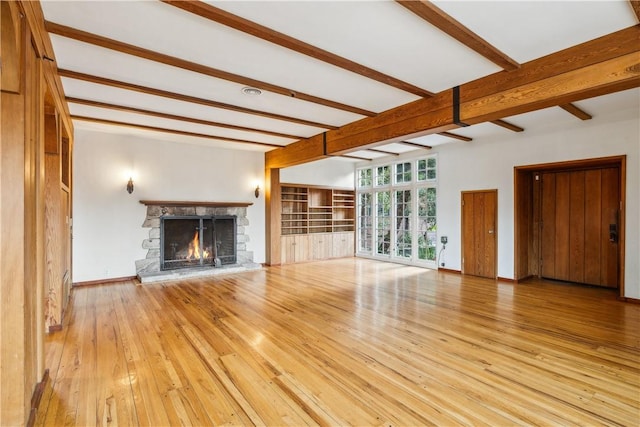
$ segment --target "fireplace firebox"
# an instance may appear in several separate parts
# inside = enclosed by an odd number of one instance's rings
[[[195,267],[212,266],[218,267],[225,264],[236,264],[236,216],[171,216],[161,217],[160,236],[160,270],[171,270]]]

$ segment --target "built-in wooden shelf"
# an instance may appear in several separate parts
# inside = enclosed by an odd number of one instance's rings
[[[172,201],[150,200],[140,200],[139,202],[147,206],[155,206],[178,207],[191,207],[195,206],[210,207],[247,207],[253,205],[253,203],[247,202],[218,202],[196,201]]]

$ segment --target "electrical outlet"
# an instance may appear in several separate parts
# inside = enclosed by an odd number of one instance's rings
[[[448,239],[447,236],[441,236],[441,242],[442,244],[446,244],[448,243]]]

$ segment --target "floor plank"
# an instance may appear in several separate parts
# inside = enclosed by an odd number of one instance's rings
[[[47,362],[52,378],[43,396],[35,425],[323,425],[640,425],[640,306],[617,301],[613,290],[546,281],[512,284],[375,261],[353,258],[283,266],[227,276],[142,285],[132,282],[75,288],[64,328],[47,336]]]

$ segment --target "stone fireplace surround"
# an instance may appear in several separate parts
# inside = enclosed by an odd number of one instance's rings
[[[228,202],[171,201],[140,200],[140,203],[147,206],[146,218],[141,227],[149,229],[149,237],[142,242],[142,247],[148,251],[145,259],[135,261],[137,276],[142,283],[146,283],[187,278],[208,276],[226,273],[239,272],[260,269],[261,265],[253,262],[253,252],[247,251],[246,247],[249,237],[246,233],[246,228],[249,224],[246,213],[247,208],[252,203]],[[161,271],[160,266],[160,216],[185,216],[187,215],[207,216],[220,215],[231,215],[237,217],[237,232],[236,241],[237,263],[218,267],[211,266]]]

